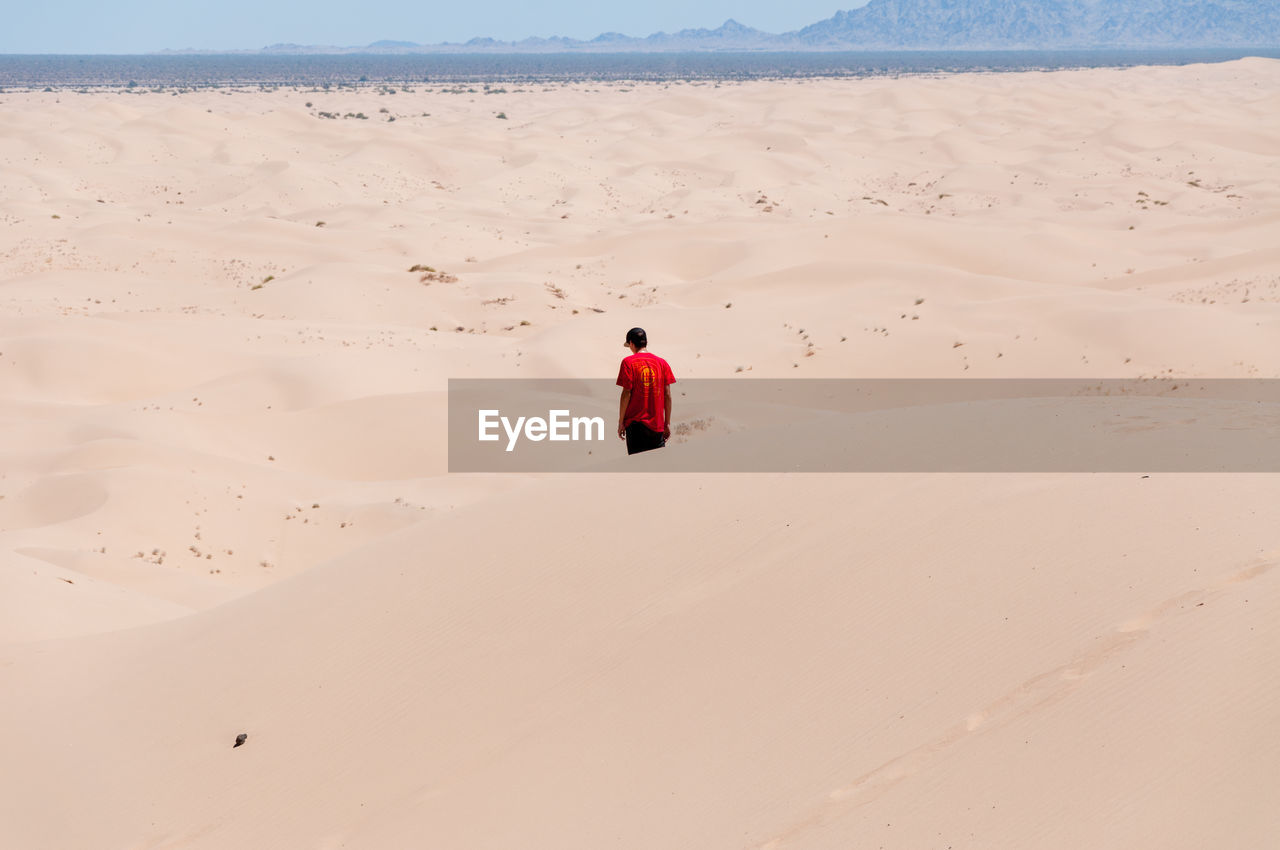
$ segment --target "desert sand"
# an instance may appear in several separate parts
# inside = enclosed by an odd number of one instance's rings
[[[1280,531],[1280,476],[1240,475],[449,475],[444,432],[448,377],[613,377],[627,327],[641,324],[679,377],[1280,377],[1280,61],[1258,60],[1186,67],[806,81],[505,85],[502,91],[222,89],[193,92],[0,92],[0,848],[23,850],[399,848],[1265,848],[1280,834]]]

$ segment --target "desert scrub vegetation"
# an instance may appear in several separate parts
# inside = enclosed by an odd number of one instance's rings
[[[423,264],[415,264],[408,269],[409,273],[420,273],[420,282],[428,285],[432,283],[453,283],[458,281],[457,276],[437,269],[431,266]]]

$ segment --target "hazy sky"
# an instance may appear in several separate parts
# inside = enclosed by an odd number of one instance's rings
[[[169,48],[257,48],[276,43],[363,45],[384,38],[424,43],[459,42],[479,35],[510,41],[532,35],[589,38],[610,30],[637,36],[694,27],[714,28],[729,18],[769,32],[786,32],[831,16],[837,10],[863,6],[867,0],[651,0],[629,3],[587,0],[456,0],[446,3],[433,0],[135,0],[17,0],[5,11],[0,29],[0,53],[140,53]]]

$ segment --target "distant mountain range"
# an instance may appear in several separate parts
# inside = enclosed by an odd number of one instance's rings
[[[421,44],[405,41],[380,41],[361,47],[325,47],[279,44],[256,51],[232,51],[274,54],[364,53],[467,53],[630,52],[900,49],[1022,49],[1152,47],[1280,47],[1280,3],[1275,0],[872,0],[866,5],[788,33],[771,34],[729,20],[716,29],[690,29],[635,38],[611,31],[586,41],[557,37],[506,42],[477,37],[464,43]]]
[[[1271,46],[1280,44],[1280,4],[1272,0],[874,0],[863,8],[842,12],[793,34],[803,44],[814,47],[955,48],[1026,48]]]

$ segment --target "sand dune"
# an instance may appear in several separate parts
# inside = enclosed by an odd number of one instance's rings
[[[1275,475],[676,475],[641,457],[655,475],[448,475],[445,435],[449,377],[612,377],[626,328],[641,324],[680,377],[1277,377],[1280,62],[1248,60],[1190,67],[800,82],[514,85],[492,95],[418,83],[400,91],[0,92],[0,687],[0,846],[20,849],[458,847],[904,848],[1267,847],[1280,829],[1276,808],[1280,545],[1270,518]],[[751,442],[720,423],[691,437],[736,452]]]

